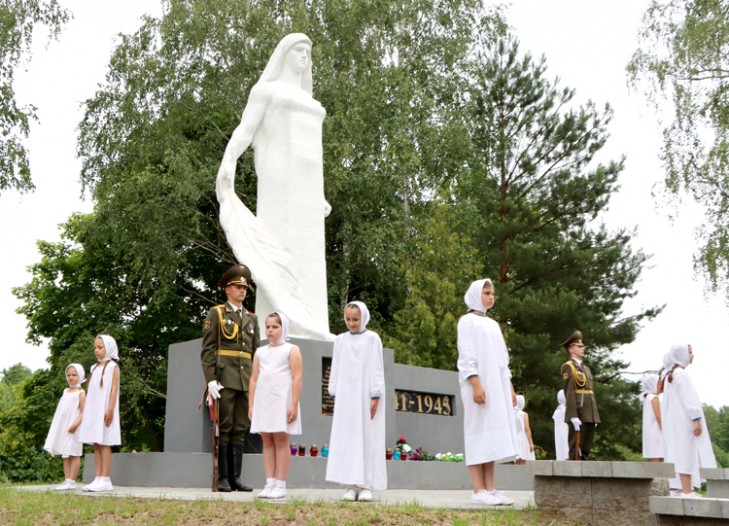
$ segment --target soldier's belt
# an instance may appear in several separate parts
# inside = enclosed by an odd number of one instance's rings
[[[251,359],[252,357],[251,353],[245,351],[223,350],[218,350],[218,355],[221,356],[233,357],[240,358]]]
[[[575,392],[577,394],[588,394],[592,395],[594,391],[590,390],[576,389]]]

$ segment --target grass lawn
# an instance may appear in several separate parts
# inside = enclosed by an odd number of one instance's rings
[[[425,508],[419,505],[385,506],[377,504],[317,503],[298,501],[278,503],[256,501],[243,503],[206,500],[193,501],[107,497],[90,497],[73,494],[16,491],[9,486],[0,487],[0,524],[4,526],[30,526],[49,525],[58,526],[101,525],[188,526],[209,525],[213,526],[244,525],[262,526],[295,525],[369,526],[373,525],[423,525],[554,526],[577,526],[578,523],[534,510],[458,510]]]

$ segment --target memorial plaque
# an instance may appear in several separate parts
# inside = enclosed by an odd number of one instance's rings
[[[330,374],[332,358],[326,357],[322,357],[322,380],[321,384],[322,394],[322,415],[333,415],[334,407],[334,399],[328,394],[328,386]]]
[[[430,393],[417,391],[396,389],[395,392],[396,411],[410,412],[422,414],[446,416],[454,416],[455,412],[455,404],[454,395]]]

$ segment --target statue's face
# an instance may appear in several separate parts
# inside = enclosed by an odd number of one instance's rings
[[[310,57],[310,48],[308,44],[304,42],[299,43],[290,48],[286,56],[286,64],[296,72],[303,72],[309,63]]]

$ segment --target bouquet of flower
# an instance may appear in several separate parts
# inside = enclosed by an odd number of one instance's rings
[[[396,442],[396,449],[402,452],[409,453],[413,450],[412,449],[411,447],[407,442],[407,440],[405,436],[400,436]]]
[[[451,452],[444,453],[446,454],[440,453],[436,454],[435,457],[436,460],[444,462],[464,462],[464,455],[461,453],[456,454],[452,454]]]
[[[425,461],[431,461],[435,460],[435,456],[430,454],[423,446],[419,446],[414,452],[410,454],[410,460],[418,461],[416,460]]]

